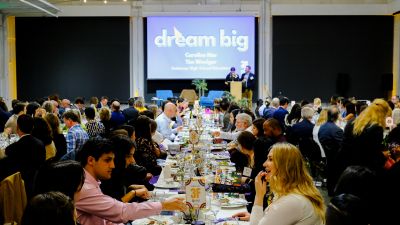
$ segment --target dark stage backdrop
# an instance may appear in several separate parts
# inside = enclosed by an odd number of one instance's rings
[[[24,100],[32,100],[56,93],[61,97],[73,99],[78,96],[84,96],[88,101],[91,96],[99,97],[103,95],[124,100],[128,99],[130,87],[129,82],[129,17],[104,17],[100,18],[92,17],[36,18],[16,17],[16,45],[17,67],[17,90],[18,98]]]
[[[273,16],[273,95],[283,94],[294,100],[306,99],[311,100],[315,97],[320,97],[326,102],[331,95],[336,94],[343,96],[354,96],[360,99],[370,99],[378,97],[386,97],[385,94],[391,89],[391,85],[386,85],[392,72],[393,26],[393,16]]]

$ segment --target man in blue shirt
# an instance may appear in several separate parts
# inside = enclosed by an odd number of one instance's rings
[[[177,133],[178,132],[182,130],[182,126],[179,126],[173,129],[172,127],[174,126],[175,122],[170,119],[175,117],[177,113],[177,109],[175,104],[174,104],[170,102],[165,104],[163,113],[159,115],[156,119],[157,125],[157,131],[161,133],[163,137],[168,139],[172,141],[174,140]]]

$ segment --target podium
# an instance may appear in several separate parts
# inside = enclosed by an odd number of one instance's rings
[[[232,96],[234,96],[236,101],[242,99],[242,82],[240,81],[233,81],[229,82],[230,84],[230,92]]]

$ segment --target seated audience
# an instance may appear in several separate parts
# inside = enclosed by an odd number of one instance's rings
[[[163,113],[159,115],[156,119],[157,125],[157,131],[161,133],[163,137],[168,139],[172,141],[175,139],[175,135],[180,131],[182,130],[182,126],[179,126],[173,129],[171,124],[174,124],[172,120],[176,115],[177,110],[176,105],[170,102],[169,102],[165,104]]]
[[[120,109],[120,102],[116,100],[113,100],[111,104],[111,109],[112,109],[110,121],[111,129],[115,129],[124,124],[125,124],[126,120],[123,114]]]
[[[47,114],[44,118],[49,125],[51,130],[51,134],[56,148],[56,154],[54,158],[55,161],[59,160],[61,157],[67,153],[67,145],[65,136],[61,133],[60,124],[59,118],[56,115],[52,114]]]
[[[186,207],[182,199],[178,198],[167,199],[162,202],[128,203],[124,203],[102,193],[100,186],[99,181],[110,179],[114,168],[115,149],[109,141],[105,139],[96,138],[88,140],[78,154],[78,157],[85,171],[85,182],[78,198],[75,202],[78,216],[77,221],[82,225],[105,224],[112,224],[127,223],[128,221],[159,214],[163,210],[169,211],[178,210],[185,210]]]
[[[257,118],[259,119],[255,119],[252,123],[252,131],[251,133],[257,138],[263,137],[264,136],[263,125],[265,121],[265,119],[263,118]]]
[[[75,159],[75,157],[76,151],[80,149],[83,145],[89,138],[89,137],[86,131],[81,127],[79,113],[74,110],[69,110],[63,114],[63,120],[65,125],[68,129],[68,132],[66,136],[67,146],[67,155],[63,156],[63,160],[71,159]]]
[[[56,154],[57,150],[54,142],[52,136],[51,129],[49,125],[46,121],[46,120],[41,117],[35,117],[34,120],[34,124],[32,132],[32,135],[42,141],[42,142],[45,146],[46,152],[46,160],[48,160],[54,158]]]
[[[133,124],[136,120],[139,115],[139,112],[134,106],[135,99],[133,98],[129,98],[128,101],[128,107],[122,111],[122,113],[124,116],[127,124]]]
[[[44,144],[40,140],[35,137],[31,135],[33,128],[34,124],[34,120],[31,116],[25,115],[20,115],[17,120],[17,134],[21,137],[18,141],[8,146],[5,150],[7,165],[7,169],[10,173],[7,174],[7,176],[12,174],[18,171],[21,172],[22,178],[24,180],[26,192],[29,200],[32,196],[33,183],[34,177],[36,172],[39,168],[45,162],[46,156],[46,152]],[[1,173],[5,173],[2,170]]]
[[[99,109],[99,114],[100,122],[103,123],[103,124],[105,128],[105,132],[103,136],[104,137],[108,137],[110,133],[111,129],[111,121],[110,123],[111,116],[111,112],[109,108],[105,107]]]
[[[85,110],[86,120],[87,118],[87,123],[85,124],[89,137],[99,137],[104,135],[105,133],[105,128],[103,124],[99,120],[98,122],[95,118],[96,113],[94,108],[90,107],[87,107]]]
[[[10,129],[8,132],[11,134],[17,134],[16,130],[17,126],[17,120],[18,116],[22,115],[26,113],[26,104],[21,102],[18,102],[13,108],[13,113],[14,113],[7,121],[5,125],[5,130]]]
[[[136,122],[136,140],[137,148],[134,156],[138,164],[145,167],[151,174],[155,175],[159,175],[162,169],[157,163],[157,159],[161,154],[160,150],[157,144],[152,140],[151,131],[151,119],[145,116],[139,116]]]
[[[137,97],[134,103],[134,105],[135,109],[139,111],[140,112],[147,110],[147,109],[144,105],[144,98],[142,97]]]
[[[103,181],[100,186],[103,193],[123,202],[132,202],[133,198],[147,199],[150,197],[147,189],[144,185],[146,181],[147,171],[141,169],[139,174],[138,167],[133,166],[135,162],[134,155],[135,149],[133,141],[126,136],[120,135],[116,135],[111,140],[114,148],[119,150],[115,152],[115,156],[114,161],[115,167],[112,172],[111,179]]]
[[[241,132],[245,130],[251,132],[252,118],[248,114],[244,113],[238,113],[236,117],[236,124],[235,122],[236,129],[234,132],[230,132],[216,131],[212,133],[213,136],[228,140],[235,141]]]

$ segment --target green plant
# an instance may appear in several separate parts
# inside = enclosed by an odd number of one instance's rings
[[[228,99],[229,102],[234,102],[235,101],[235,97],[228,91],[224,91],[224,92],[223,96]]]
[[[208,90],[206,81],[203,79],[195,79],[193,80],[192,81],[192,85],[194,85],[197,91],[198,90],[199,92],[199,96],[203,96],[205,91]]]
[[[248,105],[248,99],[247,98],[243,98],[238,101],[237,102],[237,103],[240,108],[249,108]]]

